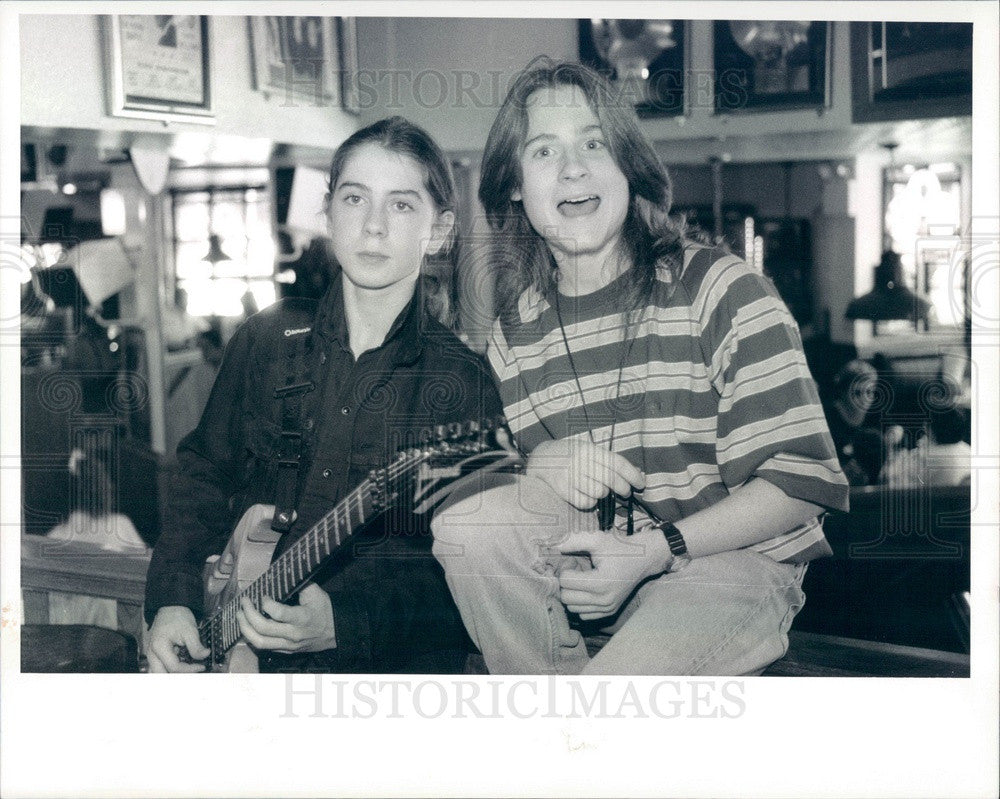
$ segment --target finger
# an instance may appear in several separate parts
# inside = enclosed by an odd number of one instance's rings
[[[272,598],[265,596],[262,601],[262,609],[265,614],[273,620],[280,622],[295,624],[302,624],[307,620],[308,614],[302,608],[289,605],[278,602]]]
[[[172,672],[176,671],[180,664],[180,662],[175,651],[173,642],[167,638],[157,637],[153,641],[150,647],[151,652],[153,652],[166,672]]]
[[[559,574],[558,580],[561,590],[585,592],[591,596],[607,590],[608,581],[597,575],[594,570],[582,571],[572,571],[568,570]]]
[[[560,599],[564,604],[577,606],[584,605],[596,608],[610,607],[613,603],[611,598],[606,590],[601,590],[573,589],[567,588],[565,589],[560,589]]]
[[[206,669],[206,664],[201,662],[189,663],[185,663],[178,661],[178,667],[172,671],[176,673],[193,673],[204,672]]]
[[[643,472],[618,453],[609,452],[609,465],[617,480],[623,480],[626,485],[622,486],[616,485],[615,491],[624,497],[630,493],[630,488],[643,489],[646,484],[646,478]]]
[[[590,464],[590,470],[582,469],[579,475],[574,482],[574,487],[593,497],[595,502],[611,491],[621,497],[628,497],[634,489],[641,491],[645,486],[645,475],[617,453],[605,452],[606,460],[596,460]]]
[[[575,602],[570,604],[564,603],[569,611],[585,619],[609,617],[614,614],[615,608],[610,605],[601,603],[581,602]]]
[[[165,673],[168,671],[160,659],[154,654],[151,648],[146,652],[148,673]]]
[[[290,642],[285,641],[277,637],[267,636],[260,633],[251,623],[246,612],[242,609],[238,609],[236,613],[237,621],[243,638],[256,649],[273,649],[286,647]]]
[[[318,606],[323,607],[329,600],[329,594],[317,585],[312,582],[301,591],[299,596],[300,606]]]
[[[253,627],[254,631],[260,635],[286,639],[290,641],[298,641],[302,636],[299,625],[293,622],[284,622],[267,618],[256,609],[247,597],[242,597],[241,602],[241,607],[249,624]],[[298,609],[287,606],[278,606],[283,608],[280,612],[287,617],[290,611],[297,611]]]
[[[212,652],[201,641],[197,629],[186,629],[183,634],[183,643],[192,659],[197,660],[201,660],[208,657]]]
[[[596,504],[596,499],[574,488],[570,488],[567,500],[572,506],[578,510],[585,512],[592,511]]]
[[[175,650],[175,643],[166,639],[162,639],[155,642],[151,648],[167,672],[172,673],[192,673],[199,672],[204,670],[204,665],[200,663],[185,663],[180,660]]]
[[[600,539],[605,536],[605,533],[597,531],[576,531],[568,534],[562,539],[552,545],[555,550],[563,554],[571,552],[588,552],[600,543]]]
[[[601,490],[605,493],[610,490],[616,470],[614,459],[615,455],[608,450],[597,448],[587,452],[585,456],[576,462],[578,482],[583,483],[587,480],[593,481],[600,486]]]
[[[244,638],[256,648],[290,652],[296,651],[301,647],[298,629],[292,626],[270,622],[260,617],[267,629],[262,629],[251,624],[246,613],[242,610],[237,610],[237,620]],[[277,625],[277,631],[270,625]]]
[[[578,475],[574,483],[574,489],[588,499],[590,504],[592,505],[608,494],[611,489],[610,483],[605,480],[609,473],[603,470],[600,477],[584,474]]]
[[[605,610],[592,611],[582,611],[577,613],[581,620],[586,621],[592,621],[606,618],[614,614],[614,610]]]

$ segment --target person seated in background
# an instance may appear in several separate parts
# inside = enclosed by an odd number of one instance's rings
[[[146,552],[148,548],[128,516],[115,511],[113,482],[106,462],[109,455],[96,441],[96,437],[89,437],[80,442],[83,446],[72,449],[69,459],[71,510],[68,518],[48,532],[46,537],[52,540],[89,544],[109,552],[138,555]],[[85,624],[118,630],[117,603],[115,599],[64,592],[48,591],[49,622],[55,624]]]
[[[971,480],[971,446],[965,439],[969,437],[970,425],[968,420],[955,406],[930,411],[926,432],[912,449],[901,448],[892,453],[887,460],[880,481],[893,488],[904,488],[924,486],[951,486],[968,485]]]
[[[868,362],[860,359],[854,359],[843,366],[833,379],[833,396],[823,401],[823,408],[840,464],[851,486],[869,485],[877,482],[882,468],[884,454],[883,431],[867,425],[867,418],[874,400],[878,374],[875,368]],[[887,431],[886,435],[891,437],[895,431]]]

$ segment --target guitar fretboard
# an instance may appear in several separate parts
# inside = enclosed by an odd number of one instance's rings
[[[260,609],[264,596],[283,602],[291,598],[310,580],[329,557],[348,542],[355,533],[375,516],[393,505],[404,490],[403,485],[425,462],[484,453],[488,446],[487,436],[502,424],[503,419],[488,421],[481,427],[476,423],[435,428],[435,439],[420,447],[404,451],[389,465],[374,472],[285,551],[256,579],[199,625],[199,635],[204,645],[211,649],[213,662],[222,657],[241,637],[237,617],[241,599],[247,596],[255,608]],[[504,449],[494,451],[499,455],[506,456]],[[459,468],[451,478],[458,477],[461,472]]]

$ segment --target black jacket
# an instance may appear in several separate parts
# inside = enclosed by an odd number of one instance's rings
[[[375,468],[386,464],[401,445],[427,426],[499,415],[501,406],[494,382],[482,359],[424,312],[419,292],[395,321],[383,346],[354,360],[349,348],[340,279],[335,279],[323,300],[287,299],[251,317],[234,333],[198,427],[178,444],[178,471],[172,486],[165,527],[155,546],[147,580],[145,614],[150,623],[160,606],[187,605],[199,619],[203,612],[203,564],[209,555],[220,553],[243,512],[255,503],[273,504],[283,407],[274,390],[288,382],[292,370],[291,345],[305,335],[302,365],[316,388],[302,397],[305,451],[298,481],[298,520],[278,544],[276,555],[305,532]],[[338,648],[309,656],[262,656],[261,670],[375,671],[442,670],[433,653],[462,647],[466,639],[440,570],[431,553],[428,520],[394,513],[390,524],[375,524],[366,536],[365,557],[354,557],[317,581],[331,594]]]

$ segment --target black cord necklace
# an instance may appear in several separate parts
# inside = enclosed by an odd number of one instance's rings
[[[555,301],[554,306],[568,360],[580,398],[588,435],[592,444],[597,446],[582,385],[565,329],[561,311],[558,286],[553,286]],[[623,376],[624,365],[630,353],[636,336],[628,337],[627,319],[622,332],[622,351],[619,363],[608,444],[609,451],[613,451]],[[616,496],[612,490],[598,501],[597,511],[601,531],[609,530],[613,525],[616,507]],[[632,535],[634,528],[632,491],[626,501],[627,517],[627,535]]]

